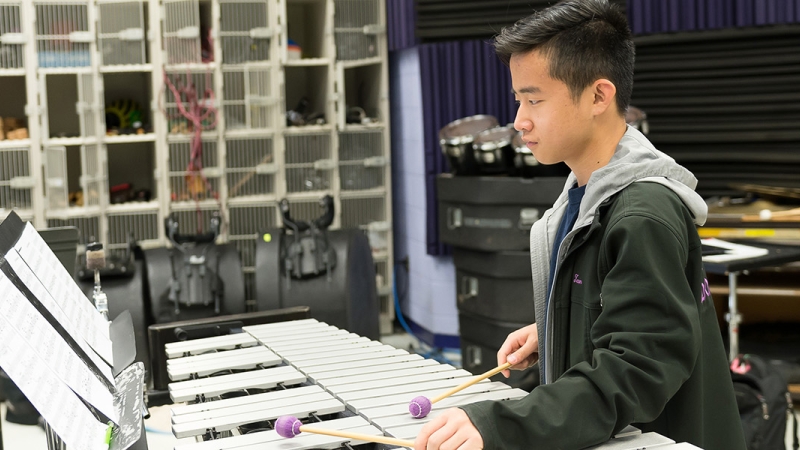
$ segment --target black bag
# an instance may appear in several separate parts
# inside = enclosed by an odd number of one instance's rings
[[[748,450],[786,450],[785,441],[787,413],[793,413],[793,407],[787,381],[781,372],[764,359],[753,355],[738,355],[731,364],[731,372],[735,394]],[[794,432],[793,449],[798,450],[796,417],[794,420]]]

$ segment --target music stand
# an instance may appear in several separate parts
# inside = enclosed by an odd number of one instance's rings
[[[727,275],[729,283],[729,311],[725,318],[729,324],[729,360],[733,360],[739,354],[739,327],[742,318],[738,311],[737,283],[739,274],[760,268],[777,266],[796,261],[800,261],[800,247],[753,241],[732,241],[730,242],[767,250],[766,255],[754,257],[734,258],[717,262],[708,261],[711,257],[704,257],[703,262],[706,272],[721,275]]]
[[[147,449],[142,416],[144,409],[144,367],[142,363],[131,364],[135,357],[134,333],[130,313],[126,310],[110,322],[98,313],[75,285],[71,272],[58,267],[60,261],[70,262],[76,251],[74,230],[50,235],[51,241],[63,242],[66,258],[60,260],[40,235],[13,212],[0,224],[0,277],[7,295],[3,296],[4,326],[4,369],[39,411],[45,421],[48,449],[66,449],[65,440],[54,431],[59,428],[67,436],[66,440],[83,446],[105,435],[104,443],[110,450]],[[108,418],[114,418],[115,423],[105,424]],[[87,427],[73,426],[74,421]]]

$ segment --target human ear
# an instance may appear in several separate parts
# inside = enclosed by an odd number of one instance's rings
[[[609,79],[598,79],[592,84],[593,100],[593,112],[597,115],[601,114],[616,104],[615,98],[616,92],[616,87]]]

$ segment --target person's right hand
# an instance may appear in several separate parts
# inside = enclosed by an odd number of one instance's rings
[[[523,370],[529,368],[539,360],[537,324],[533,324],[519,329],[509,334],[504,343],[499,350],[497,354],[497,362],[499,366],[509,362],[513,364],[510,369],[515,370]],[[508,369],[501,372],[507,379],[511,374]]]

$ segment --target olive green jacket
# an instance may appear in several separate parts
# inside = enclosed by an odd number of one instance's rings
[[[694,224],[704,224],[707,207],[694,190],[697,181],[692,174],[655,148],[642,134],[629,126],[609,164],[591,174],[575,225],[560,246],[550,301],[544,303],[553,239],[567,204],[567,192],[577,180],[571,174],[560,197],[531,230],[531,255],[536,317],[548,314],[547,329],[539,329],[539,343],[546,342],[544,383],[523,399],[503,402],[483,402],[463,407],[483,438],[486,449],[554,449],[575,450],[604,442],[630,423],[644,431],[655,431],[678,442],[688,442],[706,450],[746,450],[720,330],[701,261],[701,244]]]

